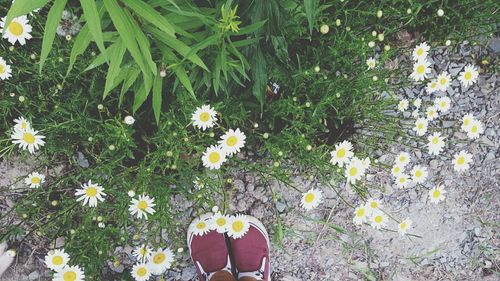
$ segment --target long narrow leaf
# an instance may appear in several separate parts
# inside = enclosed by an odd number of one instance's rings
[[[53,5],[50,10],[48,14],[47,19],[45,26],[41,50],[39,71],[41,73],[44,64],[47,58],[52,47],[58,25],[67,2],[67,0],[55,0]],[[17,1],[20,2],[28,2],[26,1]]]
[[[317,9],[319,5],[319,0],[304,0],[304,5],[305,11],[309,26],[310,32],[312,35],[312,31],[315,24]]]
[[[175,38],[175,31],[172,25],[168,22],[167,18],[161,15],[161,14],[148,4],[142,1],[132,0],[122,0],[128,7],[145,20],[149,22],[154,25],[167,34]]]
[[[161,76],[156,74],[155,79],[153,86],[153,102],[152,100],[153,106],[153,110],[154,114],[157,124],[159,124],[160,115],[161,111],[162,99],[162,84],[163,80]]]
[[[48,2],[48,0],[31,0],[29,1],[19,1],[12,3],[12,4],[6,16],[5,25],[3,26],[9,26],[10,22],[16,17],[17,17],[28,14],[30,12],[36,9],[44,7]]]
[[[100,51],[104,52],[105,49],[101,25],[101,18],[98,11],[95,0],[80,0],[81,5],[85,16],[86,22],[88,24],[90,32]]]
[[[118,75],[120,71],[120,66],[121,64],[126,50],[121,40],[120,39],[114,44],[116,45],[116,49],[114,52],[110,53],[110,62],[106,78],[105,87],[103,97],[104,99],[108,94],[116,85],[114,81],[115,79]]]
[[[157,69],[157,67],[152,58],[150,45],[149,39],[147,38],[141,29],[138,25],[133,19],[132,15],[127,11],[125,9],[125,13],[129,22],[129,25],[133,28],[133,32],[136,36],[136,38],[135,38],[138,43],[141,53],[142,54],[146,64],[149,66],[152,73],[156,73]]]
[[[139,85],[139,87],[136,92],[135,99],[134,97],[133,112],[135,113],[140,106],[145,102],[150,93],[151,89],[151,83],[149,86],[144,83],[141,83],[141,85]]]

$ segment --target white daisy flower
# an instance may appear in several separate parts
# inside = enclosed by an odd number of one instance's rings
[[[191,231],[192,231],[194,235],[201,236],[205,235],[206,233],[210,232],[211,228],[210,219],[211,218],[210,214],[205,214],[193,220],[193,221],[190,226],[191,226]]]
[[[445,144],[446,143],[444,141],[445,137],[441,137],[441,134],[437,132],[436,132],[430,136],[428,136],[428,144],[427,144],[429,152],[432,155],[439,155],[439,154],[442,150]]]
[[[83,281],[85,280],[85,276],[83,270],[78,266],[66,266],[59,270],[61,271],[56,272],[52,280],[55,281]]]
[[[52,251],[49,251],[45,257],[45,263],[48,268],[55,271],[59,271],[67,265],[70,259],[70,257],[64,250],[60,249],[56,249]]]
[[[466,66],[465,65],[464,71],[459,74],[459,78],[458,79],[464,87],[467,87],[477,82],[477,79],[479,75],[479,73],[476,67],[470,64]]]
[[[32,28],[26,16],[21,16],[13,19],[9,25],[6,29],[4,34],[3,34],[3,38],[5,38],[13,45],[18,41],[22,46],[27,42],[25,41],[32,38],[31,34]],[[6,17],[3,17],[0,23],[0,33],[3,33],[5,26]]]
[[[442,72],[442,73],[438,75],[437,79],[438,85],[438,89],[441,91],[446,92],[448,88],[450,85],[451,80],[450,75],[446,72]]]
[[[397,187],[400,188],[404,188],[408,187],[411,182],[411,181],[408,175],[403,173],[401,173],[396,177],[396,181],[395,182]]]
[[[209,105],[204,105],[202,106],[197,108],[193,114],[192,115],[193,126],[197,127],[199,129],[205,130],[208,128],[212,128],[217,120],[217,112]]]
[[[426,167],[423,167],[419,165],[415,165],[410,172],[411,176],[412,176],[411,180],[416,183],[423,184],[428,176],[428,172]]]
[[[371,161],[369,157],[367,157],[361,161],[364,169],[365,169],[365,170],[369,168],[371,164]]]
[[[161,248],[152,253],[151,261],[150,259],[149,265],[151,273],[155,275],[159,275],[163,274],[166,270],[170,268],[174,260],[174,254],[169,248],[162,249]]]
[[[14,130],[26,130],[31,128],[30,122],[26,119],[24,117],[20,117],[16,119],[14,119],[14,122],[17,124],[14,126]]]
[[[129,211],[132,216],[136,215],[137,218],[142,219],[143,217],[148,220],[148,214],[154,214],[155,212],[156,211],[152,208],[157,205],[155,204],[154,203],[154,198],[151,197],[151,198],[147,195],[139,195],[139,196],[138,200],[133,198],[132,198],[131,202],[129,206]]]
[[[376,229],[380,229],[386,226],[388,218],[387,217],[384,213],[380,211],[377,211],[373,213],[371,217],[371,226]]]
[[[462,117],[462,122],[461,129],[466,132],[469,131],[470,128],[473,120],[475,120],[473,115],[469,113]]]
[[[302,193],[301,207],[307,210],[310,210],[315,208],[319,206],[319,205],[322,201],[323,196],[321,190],[312,188],[308,191],[304,193]]]
[[[219,146],[215,146],[211,145],[213,146],[208,147],[202,156],[202,161],[204,166],[210,169],[220,169],[221,165],[227,160],[226,156],[226,152]]]
[[[124,119],[124,123],[126,123],[128,125],[133,125],[135,122],[135,120],[133,116],[128,115],[128,117],[127,115]]]
[[[374,58],[371,57],[367,59],[366,63],[367,65],[369,70],[372,69],[374,69],[376,65],[376,62]]]
[[[248,231],[250,227],[250,225],[248,219],[245,215],[237,214],[239,215],[232,216],[230,217],[229,222],[228,233],[227,231],[228,236],[234,239],[238,239],[244,236]]]
[[[150,259],[152,255],[152,248],[144,244],[134,248],[132,255],[140,262],[148,262]]]
[[[426,109],[426,117],[428,121],[432,121],[433,120],[439,116],[436,106],[431,106]]]
[[[229,216],[219,213],[221,212],[216,212],[212,217],[210,220],[210,229],[215,230],[219,233],[226,233],[228,228],[228,222]]]
[[[405,168],[403,166],[396,164],[391,168],[391,174],[396,177],[398,176],[405,171]]]
[[[423,136],[427,131],[428,126],[428,122],[426,118],[418,118],[415,123],[415,127],[413,127],[413,129],[416,133],[419,136]]]
[[[83,184],[81,189],[77,189],[75,195],[76,196],[80,196],[77,200],[78,202],[83,200],[83,204],[84,206],[88,204],[89,207],[96,207],[98,202],[98,201],[103,202],[106,195],[103,191],[104,191],[103,187],[97,184],[93,183],[89,179],[89,183]]]
[[[450,109],[451,101],[449,97],[443,96],[445,97],[436,98],[434,101],[435,106],[437,110],[442,112],[443,113],[447,112]]]
[[[219,142],[220,147],[225,151],[228,156],[230,156],[240,151],[240,149],[244,147],[246,138],[245,133],[241,132],[239,128],[235,130],[229,129],[221,138]]]
[[[458,172],[462,172],[468,170],[470,167],[470,163],[473,161],[472,156],[473,155],[468,152],[463,150],[456,154],[454,156],[454,160],[453,158],[452,162],[454,166],[454,170]]]
[[[398,231],[402,236],[406,235],[407,231],[412,228],[412,220],[408,218],[406,218],[398,224]]]
[[[413,104],[417,109],[420,108],[422,101],[422,99],[418,98],[416,98],[413,102]]]
[[[480,137],[478,136],[484,132],[484,128],[482,123],[478,120],[475,119],[471,121],[470,125],[467,130],[467,134],[468,138],[473,139]]]
[[[425,42],[422,43],[418,45],[414,48],[412,56],[413,56],[413,60],[416,61],[422,60],[426,58],[430,49],[430,46]]]
[[[28,151],[32,154],[42,146],[46,143],[42,140],[46,137],[42,135],[38,135],[38,131],[36,131],[30,128],[23,130],[15,130],[11,136],[13,144],[18,144],[20,148],[24,150],[28,149]]]
[[[380,201],[372,198],[369,198],[365,204],[366,211],[370,214],[372,214],[379,210],[380,207],[382,207],[382,205]]]
[[[33,172],[26,177],[24,182],[27,185],[31,188],[38,188],[42,184],[45,182],[45,176],[42,174],[35,172]]]
[[[358,179],[359,181],[364,174],[365,172],[365,167],[362,162],[361,160],[356,157],[353,157],[352,159],[346,167],[345,174],[346,177],[348,182],[352,184],[355,184]]]
[[[366,210],[366,205],[361,205],[357,207],[354,212],[353,223],[357,225],[361,225],[365,222],[367,221],[369,213],[367,209]]]
[[[438,185],[434,188],[430,189],[428,193],[430,198],[430,200],[431,202],[436,204],[442,201],[444,201],[445,197],[444,195],[446,192],[442,186],[440,185]]]
[[[411,158],[411,156],[406,152],[401,152],[396,156],[395,160],[395,164],[399,165],[403,167],[404,167],[410,162]]]
[[[9,79],[12,75],[11,74],[12,70],[10,65],[8,65],[6,61],[1,57],[0,58],[0,78],[1,80],[5,80]]]
[[[409,105],[409,101],[406,99],[402,99],[398,104],[398,110],[401,112],[403,112],[408,109]]]
[[[331,158],[330,162],[334,165],[338,165],[339,167],[343,167],[345,163],[346,164],[349,163],[351,156],[352,158],[354,154],[352,151],[353,146],[352,145],[349,141],[344,141],[340,143],[335,145],[335,150],[331,152],[330,151],[331,157]]]
[[[410,75],[410,79],[411,78],[416,81],[422,81],[427,78],[427,74],[431,73],[430,64],[429,60],[424,59],[416,62],[413,66],[413,71]]]
[[[414,109],[416,110],[413,110],[411,116],[414,118],[418,118],[419,114],[419,113],[418,109]]]
[[[433,80],[431,81],[427,84],[426,91],[429,93],[427,94],[431,94],[435,92],[439,89],[437,80]]]
[[[138,263],[133,266],[131,274],[135,281],[148,281],[151,276],[152,272],[151,272],[149,264],[143,263]]]

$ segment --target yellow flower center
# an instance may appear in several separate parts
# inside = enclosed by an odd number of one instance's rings
[[[417,127],[419,129],[423,129],[423,124],[421,123],[419,123]]]
[[[400,172],[400,170],[399,166],[395,166],[393,169],[394,172],[396,173]]]
[[[435,197],[436,199],[440,197],[441,192],[438,190],[434,190],[432,195],[434,199]]]
[[[383,220],[382,216],[378,215],[374,217],[374,221],[377,223],[381,223]]]
[[[400,225],[400,227],[402,230],[406,230],[407,228],[407,223],[406,222],[402,222]]]
[[[23,139],[26,143],[30,144],[34,144],[35,142],[35,136],[33,134],[29,133],[27,133],[27,132],[23,134]]]
[[[424,52],[425,51],[421,48],[419,48],[416,53],[417,53],[418,56],[422,56]]]
[[[0,74],[1,74],[5,73],[5,69],[4,65],[0,64]]]
[[[235,221],[234,223],[233,221],[232,227],[235,232],[241,232],[243,230],[244,226],[243,222],[239,221]]]
[[[145,256],[147,254],[147,250],[145,248],[141,248],[139,251],[139,253],[141,256]]]
[[[219,217],[216,221],[216,223],[218,226],[222,226],[226,225],[226,219],[222,217],[220,219]]]
[[[425,67],[423,65],[419,65],[416,70],[418,74],[423,74],[425,70]]]
[[[73,271],[67,271],[69,272],[65,272],[63,276],[63,280],[66,281],[72,281],[76,280],[77,276],[75,272]]]
[[[441,85],[446,85],[447,81],[447,79],[445,78],[441,78],[439,82],[440,82]]]
[[[460,156],[457,160],[457,164],[462,165],[465,163],[465,158],[464,156]]]
[[[471,80],[472,76],[472,75],[471,71],[466,71],[468,72],[465,72],[464,76],[465,80]]]
[[[443,108],[447,106],[445,105],[447,105],[445,101],[442,101],[441,103],[441,107],[443,107]]]
[[[438,137],[434,137],[432,140],[433,145],[434,144],[438,144],[439,140],[439,138]]]
[[[313,193],[309,193],[304,197],[304,201],[307,203],[309,203],[313,202],[313,201],[315,197]]]
[[[199,117],[202,122],[208,122],[210,120],[210,116],[208,112],[205,112],[201,113]]]
[[[356,215],[358,217],[363,217],[365,213],[365,209],[363,208],[361,208],[357,210]]]
[[[350,167],[349,174],[349,175],[353,177],[356,176],[358,171],[356,167],[352,167],[351,169]]]
[[[470,122],[469,118],[467,118],[463,120],[463,124],[464,126],[468,126],[469,122]]]
[[[476,133],[478,130],[477,126],[474,125],[473,127],[472,125],[471,132]]]
[[[153,261],[155,264],[159,264],[163,263],[163,262],[166,258],[165,254],[163,253],[159,253],[157,254],[153,257]]]
[[[211,152],[208,157],[210,162],[212,163],[216,163],[219,162],[221,157],[220,158],[220,153],[218,152]]]
[[[24,129],[26,129],[28,125],[27,122],[22,122],[21,124],[21,128]]]
[[[197,229],[202,230],[206,228],[206,223],[204,222],[200,222],[196,225]]]
[[[415,172],[415,176],[418,177],[422,177],[423,174],[422,171],[418,170]]]
[[[404,162],[406,159],[406,157],[404,156],[400,156],[399,160],[402,162]]]
[[[235,136],[231,136],[226,140],[226,144],[231,147],[236,145],[238,141],[237,137]]]
[[[41,181],[42,180],[38,177],[32,177],[31,182],[33,184],[39,184]]]
[[[377,208],[378,207],[378,203],[373,201],[370,203],[370,207],[373,208]]]
[[[97,189],[94,187],[88,187],[85,192],[87,193],[85,194],[89,197],[95,197],[97,194]]]
[[[138,275],[136,276],[143,277],[147,275],[147,271],[146,268],[142,267],[138,269],[136,273]]]
[[[433,89],[437,87],[437,83],[433,82],[431,84],[431,89]]]
[[[53,264],[56,265],[62,265],[63,263],[63,258],[60,256],[53,256],[52,261]]]
[[[140,210],[144,210],[148,208],[148,203],[144,200],[142,200],[138,202],[137,207]]]
[[[406,178],[402,177],[399,179],[400,184],[401,183],[405,183],[406,182]]]
[[[345,157],[346,153],[346,150],[343,148],[339,149],[337,152],[337,156],[338,158],[342,158]]]
[[[11,22],[8,29],[9,29],[10,33],[11,33],[16,36],[20,36],[23,32],[24,30],[23,26],[19,23],[17,22]]]

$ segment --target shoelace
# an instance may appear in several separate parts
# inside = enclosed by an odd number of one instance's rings
[[[266,257],[264,257],[260,268],[259,270],[252,272],[241,272],[238,274],[238,278],[245,277],[252,277],[257,279],[258,280],[264,280],[264,276],[266,265],[266,261],[267,261]]]
[[[202,275],[207,281],[211,279],[211,277],[217,272],[206,272],[198,261],[196,261],[196,264],[200,271]],[[232,268],[229,256],[228,257],[226,266],[222,269],[219,271],[223,271],[232,272]]]

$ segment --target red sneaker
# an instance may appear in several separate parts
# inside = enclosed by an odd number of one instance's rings
[[[258,280],[270,281],[270,242],[268,234],[262,223],[257,219],[251,216],[246,216],[250,225],[248,232],[240,238],[235,239],[231,238],[229,239],[236,269],[238,273],[238,279],[244,277],[252,277]]]
[[[199,280],[202,281],[209,281],[213,274],[219,271],[232,271],[231,264],[224,234],[221,234],[214,230],[211,230],[210,222],[209,221],[212,216],[212,213],[207,213],[193,220],[188,229],[187,234],[187,242],[192,260],[195,265]]]

